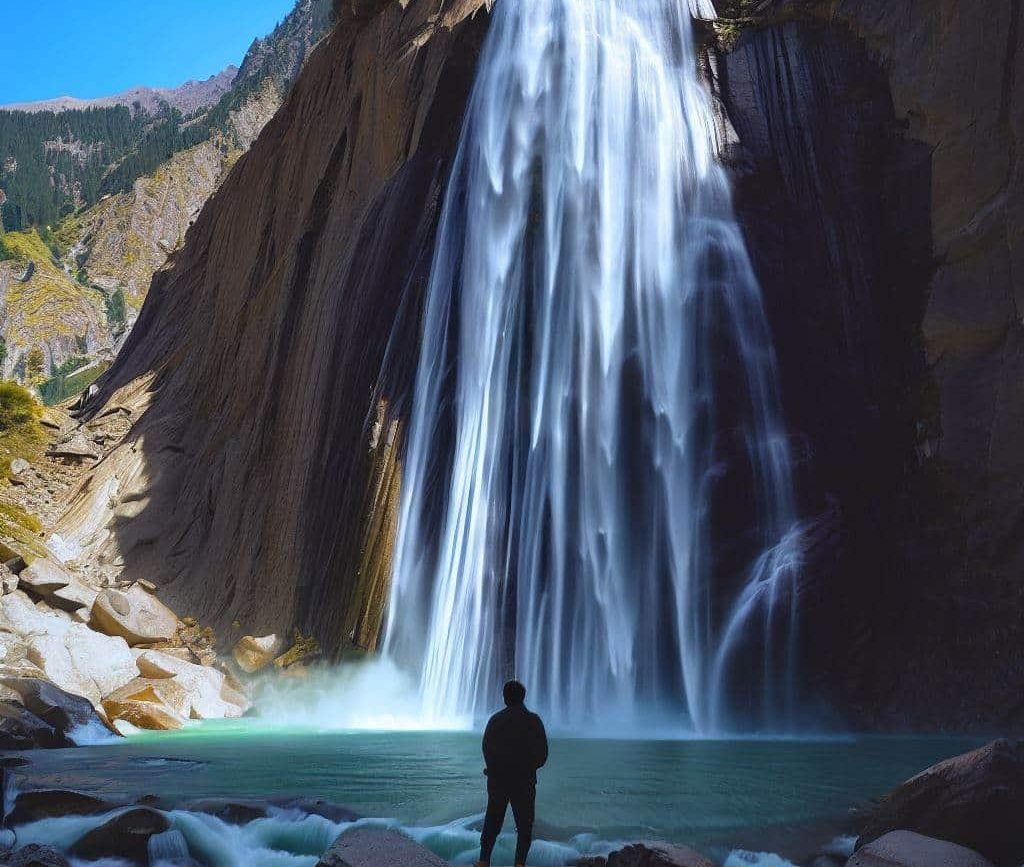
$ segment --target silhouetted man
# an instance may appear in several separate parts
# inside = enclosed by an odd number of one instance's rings
[[[526,689],[521,683],[513,680],[505,684],[503,691],[506,708],[492,716],[486,727],[483,739],[483,752],[486,765],[488,803],[481,836],[480,865],[489,865],[494,845],[503,825],[507,807],[511,805],[518,835],[515,859],[515,865],[524,865],[532,842],[536,792],[536,771],[546,763],[548,755],[547,739],[543,723],[538,715],[525,708]]]

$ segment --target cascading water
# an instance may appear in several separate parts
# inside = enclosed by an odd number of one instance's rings
[[[731,205],[727,179],[716,161],[711,106],[698,78],[689,7],[677,0],[498,0],[442,213],[429,291],[409,435],[385,654],[420,674],[425,714],[432,721],[476,718],[494,705],[501,680],[514,673],[528,684],[532,700],[557,726],[664,721],[705,732],[732,726],[783,727],[793,698],[795,573],[799,558],[788,448],[776,391],[773,354],[759,291]]]

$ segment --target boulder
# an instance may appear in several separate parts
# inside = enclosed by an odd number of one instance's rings
[[[384,864],[393,867],[449,867],[448,863],[424,847],[396,831],[388,829],[361,827],[348,830],[341,835],[319,861],[317,867],[379,867]]]
[[[137,678],[103,699],[103,708],[110,722],[121,720],[139,728],[154,730],[175,730],[183,726],[191,711],[190,697],[187,692],[175,678],[150,679],[146,678]]]
[[[214,816],[224,822],[235,825],[244,825],[257,819],[265,818],[267,814],[267,802],[254,799],[237,799],[206,798],[184,803],[181,808],[188,811],[202,813]]]
[[[270,664],[283,648],[283,642],[275,633],[263,637],[245,636],[235,645],[232,651],[232,656],[241,669],[248,673],[255,673]]]
[[[893,831],[862,847],[847,861],[846,867],[992,867],[992,863],[975,851],[959,845],[907,831]]]
[[[46,452],[47,457],[60,458],[74,462],[78,462],[86,459],[95,460],[99,459],[100,455],[86,437],[79,431],[63,442],[52,445]]]
[[[69,584],[52,592],[47,598],[49,605],[54,608],[70,612],[74,612],[80,609],[91,609],[100,591],[73,577]]]
[[[190,718],[198,719],[236,718],[242,716],[250,705],[249,700],[230,686],[222,672],[216,669],[191,663],[156,650],[144,650],[136,656],[136,663],[143,677],[158,680],[171,675],[187,694]]]
[[[87,794],[69,790],[47,790],[26,791],[18,793],[13,808],[7,818],[8,824],[14,826],[49,818],[73,815],[92,815],[108,812],[116,808],[116,804]]]
[[[998,740],[969,753],[938,763],[899,786],[869,811],[857,844],[858,849],[893,830],[906,830],[949,841],[979,852],[999,867],[1016,867],[1024,862],[1024,825],[1019,818],[1024,815],[1024,744]]]
[[[69,623],[64,630],[49,634],[32,636],[28,640],[28,660],[40,668],[53,683],[67,691],[87,698],[98,707],[103,697],[134,678],[138,672],[128,647],[123,639],[102,635],[79,623]]]
[[[629,845],[604,857],[581,858],[576,864],[586,867],[715,867],[715,863],[689,847],[658,842],[646,842]]]
[[[92,860],[115,857],[128,860],[139,865],[149,865],[148,849],[149,839],[168,830],[171,824],[163,813],[142,807],[126,810],[84,836],[71,848],[70,853],[77,858]]]
[[[99,717],[90,701],[77,695],[71,694],[44,680],[33,678],[18,678],[2,677],[0,683],[16,692],[22,706],[62,736],[65,741],[61,746],[70,746],[78,733],[87,731],[96,732],[108,730],[103,720]]]
[[[62,566],[51,560],[42,558],[35,560],[19,573],[19,585],[26,587],[41,595],[46,596],[70,584],[73,580],[71,574]]]
[[[362,817],[350,809],[350,808],[317,798],[289,797],[278,797],[270,799],[270,803],[276,807],[288,810],[296,810],[305,814],[320,816],[335,824],[355,822]]]
[[[176,634],[179,623],[177,616],[154,596],[136,585],[126,590],[106,589],[99,593],[92,607],[91,624],[94,628],[109,635],[123,637],[130,645],[146,644],[169,640]]]
[[[0,855],[0,864],[10,867],[69,867],[69,862],[55,847],[31,844],[18,850]]]
[[[23,458],[15,458],[10,462],[9,469],[9,473],[11,477],[17,477],[21,476],[31,468],[31,464]]]
[[[74,745],[68,737],[26,709],[20,702],[0,701],[0,751],[30,750],[39,748],[48,749],[70,747]]]
[[[103,635],[73,621],[65,614],[58,614],[37,609],[23,592],[19,591],[0,598],[0,623],[24,640],[27,646],[26,660],[42,671],[49,680],[68,692],[85,697],[98,706],[101,698],[134,678],[139,673],[125,639]]]

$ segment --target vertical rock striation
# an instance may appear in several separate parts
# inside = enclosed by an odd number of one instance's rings
[[[1024,124],[1020,4],[996,0],[975,4],[941,3],[926,11],[905,1],[776,2],[759,7],[721,66],[720,88],[740,143],[733,151],[738,202],[772,314],[789,420],[804,442],[806,508],[825,515],[805,596],[808,650],[822,683],[847,716],[865,725],[965,725],[1021,722],[1024,551],[1019,530],[1024,513],[1024,457],[1016,443],[1024,428],[1020,296],[1024,186],[1017,146]]]
[[[222,627],[236,620],[255,635],[299,626],[335,650],[352,641],[371,648],[376,641],[390,546],[398,481],[397,439],[417,352],[420,297],[431,259],[438,210],[486,23],[482,1],[451,8],[437,0],[390,4],[372,17],[343,8],[337,30],[315,51],[287,102],[200,215],[180,253],[157,275],[139,320],[89,413],[109,402],[138,401],[149,406],[125,442],[100,464],[77,498],[62,530],[72,541],[131,575],[153,577],[174,609]],[[150,390],[132,384],[152,377]]]

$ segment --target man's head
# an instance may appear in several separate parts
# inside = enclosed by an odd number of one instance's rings
[[[503,696],[506,705],[510,707],[519,706],[523,704],[526,696],[526,690],[523,684],[516,680],[511,680],[506,683],[503,688]]]

